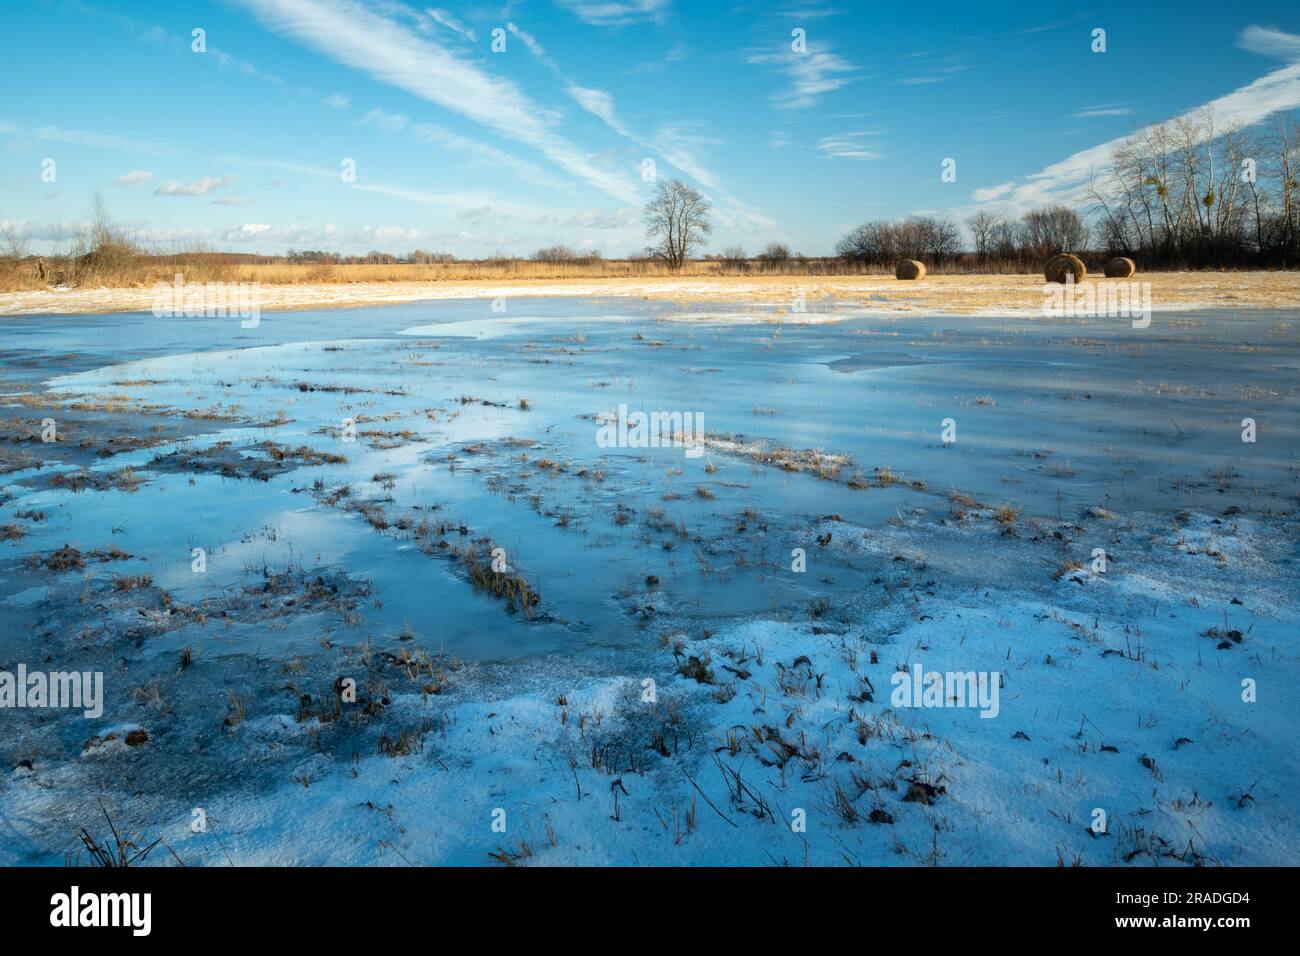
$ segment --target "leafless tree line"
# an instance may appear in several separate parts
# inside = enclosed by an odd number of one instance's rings
[[[1207,110],[1148,127],[1132,135],[1115,153],[1109,167],[1094,174],[1088,193],[1097,210],[1099,242],[1108,251],[1133,255],[1150,267],[1280,266],[1300,263],[1300,126],[1293,117],[1283,115],[1269,128],[1218,127],[1213,113]]]
[[[994,263],[1034,269],[1046,258],[1058,252],[1086,250],[1090,229],[1078,213],[1063,205],[1032,210],[1018,219],[1003,217],[987,211],[979,211],[966,220],[971,245],[964,249],[958,228],[950,219],[916,216],[902,221],[877,220],[860,225],[839,241],[836,252],[848,261],[889,267],[903,259],[918,259],[933,267],[953,266],[980,267]]]
[[[1066,250],[1095,260],[1117,255],[1133,256],[1144,269],[1177,268],[1292,267],[1300,264],[1300,123],[1284,115],[1270,128],[1219,127],[1209,110],[1143,128],[1122,143],[1105,169],[1095,170],[1087,187],[1085,209],[1057,205],[1034,209],[1015,219],[982,209],[965,219],[969,243],[964,250],[956,227],[948,219],[927,217],[866,222],[840,240],[836,253],[847,261],[887,267],[903,258],[920,259],[935,267],[1036,270],[1047,257]]]
[[[1083,217],[1073,209],[1058,205],[1031,210],[1016,220],[981,210],[966,219],[966,224],[971,240],[971,251],[977,263],[1002,262],[1024,263],[1034,268],[1046,258],[1060,252],[1082,253],[1088,250],[1091,232]]]
[[[938,264],[955,259],[960,252],[960,233],[956,224],[945,218],[916,216],[900,221],[877,220],[865,223],[857,227],[839,241],[836,248],[837,254],[848,261],[868,264],[889,265],[901,259],[916,259]]]

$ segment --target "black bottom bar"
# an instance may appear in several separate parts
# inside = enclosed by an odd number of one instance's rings
[[[933,935],[955,945],[978,941],[1056,938],[1166,934],[1228,942],[1241,932],[1282,926],[1281,906],[1295,871],[1283,869],[846,869],[842,870],[658,869],[467,870],[449,869],[49,869],[0,869],[0,915],[9,934],[91,937],[214,944],[226,941],[359,942],[372,933],[448,920],[469,931],[478,915],[485,934],[528,933],[560,921],[569,931],[673,926],[675,933],[696,922],[745,939],[789,918],[789,928],[871,923],[873,940],[881,933],[919,939]],[[114,926],[85,926],[85,922],[118,923]]]

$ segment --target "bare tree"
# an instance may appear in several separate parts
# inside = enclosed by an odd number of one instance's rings
[[[925,250],[933,263],[938,263],[955,256],[959,252],[960,238],[960,233],[956,224],[948,219],[930,219],[929,228]]]
[[[1094,176],[1088,193],[1100,218],[1099,240],[1109,250],[1133,254],[1150,267],[1218,267],[1237,264],[1290,264],[1300,258],[1296,232],[1296,155],[1293,123],[1283,116],[1271,132],[1254,128],[1240,129],[1217,122],[1212,110],[1205,109],[1139,130],[1115,150],[1107,167]]]
[[[576,262],[581,258],[578,253],[568,246],[562,244],[543,248],[534,253],[533,258],[536,262],[551,264],[572,263]]]
[[[18,230],[18,223],[9,224],[0,225],[0,258],[11,260],[16,262],[26,257],[28,248],[27,242]]]
[[[928,259],[933,262],[953,257],[958,251],[959,233],[955,224],[948,220],[928,217],[913,217],[900,221],[871,221],[855,228],[837,243],[837,254],[848,260],[878,264],[891,264],[900,258],[917,259]]]
[[[1062,206],[1054,206],[1029,211],[1022,217],[1021,224],[1022,248],[1026,255],[1035,258],[1042,258],[1062,252],[1080,251],[1086,247],[1089,234],[1089,229],[1075,210]]]
[[[966,219],[966,225],[971,235],[976,256],[981,260],[987,259],[992,251],[999,219],[995,214],[981,209]]]
[[[868,222],[856,227],[839,241],[836,248],[837,254],[850,261],[869,263],[886,263],[897,257],[895,251],[895,228],[893,223],[878,220]]]
[[[1283,117],[1280,122],[1273,141],[1277,164],[1276,172],[1279,191],[1279,243],[1281,247],[1295,249],[1300,238],[1300,125]]]
[[[722,251],[721,256],[724,267],[728,269],[744,270],[747,265],[747,255],[742,246],[734,245],[726,248]]]
[[[708,216],[712,205],[703,194],[679,180],[675,179],[668,182],[659,182],[654,196],[647,205],[645,211],[646,233],[652,244],[646,249],[648,253],[667,262],[672,270],[679,270],[689,256],[692,249],[700,245],[713,228]]]

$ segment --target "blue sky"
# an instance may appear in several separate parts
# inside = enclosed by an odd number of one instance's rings
[[[643,161],[654,160],[656,175],[690,180],[714,200],[713,250],[739,243],[752,253],[778,239],[809,255],[829,253],[842,233],[862,220],[937,212],[962,217],[981,205],[1007,212],[1071,195],[1110,142],[1139,127],[1215,101],[1220,118],[1248,123],[1300,108],[1300,7],[1295,2],[1098,4],[1071,10],[1034,3],[885,4],[876,2],[708,3],[677,0],[535,0],[471,4],[321,0],[223,0],[193,3],[6,0],[0,41],[6,92],[0,104],[0,224],[44,251],[86,217],[94,191],[100,189],[113,216],[147,240],[271,254],[292,247],[343,251],[439,249],[464,257],[527,253],[556,241],[617,257],[642,248]],[[956,159],[956,182],[940,181],[945,158]],[[1105,29],[1105,53],[1091,50],[1096,28]],[[194,29],[204,30],[206,53],[192,50]],[[794,30],[804,30],[806,50],[792,50]],[[342,177],[345,160],[355,162],[355,182]]]

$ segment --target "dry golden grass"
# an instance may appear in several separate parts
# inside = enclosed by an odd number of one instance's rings
[[[728,302],[770,306],[772,320],[810,321],[862,307],[881,312],[939,314],[1005,313],[1042,315],[1043,274],[952,275],[931,273],[924,282],[897,282],[891,272],[850,275],[726,274],[720,262],[693,263],[676,275],[648,263],[645,274],[620,276],[613,271],[626,263],[573,266],[520,262],[507,265],[456,263],[442,265],[234,266],[230,281],[257,282],[262,313],[298,309],[370,306],[427,299],[492,299],[499,296],[625,297],[691,303]],[[1216,272],[1142,273],[1137,279],[1151,283],[1153,307],[1300,308],[1300,282],[1295,272]],[[0,315],[36,313],[98,313],[151,310],[154,295],[151,284],[130,287],[0,292]],[[800,294],[806,301],[806,315],[792,311],[791,303]],[[582,274],[606,268],[605,274]]]
[[[187,282],[257,282],[264,285],[310,285],[474,281],[552,280],[622,278],[670,278],[683,276],[764,275],[822,276],[879,273],[881,269],[852,265],[836,259],[806,259],[777,263],[735,265],[718,260],[690,261],[676,274],[665,263],[654,260],[576,260],[569,262],[543,262],[524,259],[503,259],[439,263],[349,264],[273,262],[265,263],[240,262],[237,257],[199,251],[153,256],[126,242],[111,243],[88,254],[53,257],[0,255],[0,292],[32,291],[63,286],[79,288],[131,288],[172,282],[178,273]]]
[[[525,260],[501,260],[497,261],[414,264],[243,264],[233,267],[237,281],[256,282],[269,285],[385,283],[476,281],[549,280],[616,278],[671,277],[675,275],[664,264],[653,261],[629,260],[605,260],[592,262],[548,263]],[[692,262],[685,266],[680,275],[723,275],[723,265],[717,262]]]
[[[887,267],[852,263],[833,258],[792,259],[778,263],[758,262],[734,263],[719,259],[687,261],[676,273],[661,261],[642,259],[599,259],[549,263],[518,258],[438,263],[348,264],[239,261],[238,257],[200,251],[163,255],[151,254],[122,241],[80,256],[14,258],[0,254],[0,293],[37,291],[61,286],[80,290],[150,288],[159,283],[171,283],[178,274],[187,282],[255,282],[267,286],[349,285],[431,283],[641,279],[672,281],[701,278],[760,283],[813,278],[847,280],[896,275],[896,270]],[[956,264],[922,266],[920,276],[1022,275],[1012,263],[997,263],[983,269],[964,261]]]

